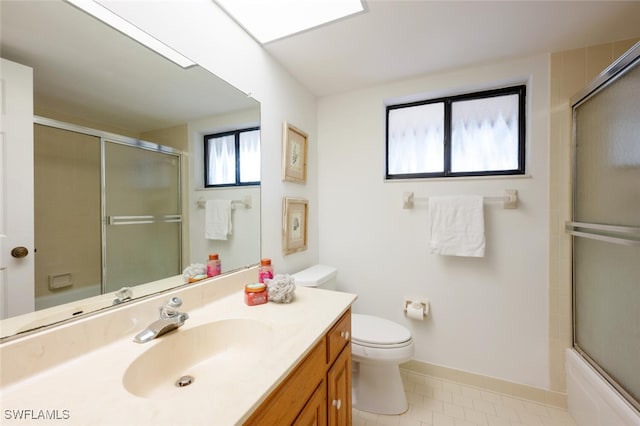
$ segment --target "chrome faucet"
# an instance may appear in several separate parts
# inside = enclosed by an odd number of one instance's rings
[[[134,341],[138,343],[146,343],[183,325],[184,323],[189,317],[187,313],[179,312],[178,309],[182,304],[182,300],[178,297],[172,297],[165,302],[164,306],[160,307],[160,318],[152,323],[144,330],[139,333],[135,336]]]

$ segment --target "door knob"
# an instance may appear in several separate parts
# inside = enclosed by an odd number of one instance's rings
[[[23,258],[27,256],[29,252],[27,248],[25,247],[20,246],[18,247],[14,247],[11,251],[11,256],[15,258]]]

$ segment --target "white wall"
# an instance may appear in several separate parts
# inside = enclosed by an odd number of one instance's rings
[[[543,55],[427,76],[320,99],[318,108],[319,170],[318,202],[320,226],[319,240],[320,262],[338,267],[339,288],[360,294],[354,311],[379,315],[410,326],[416,343],[415,359],[527,385],[548,388],[548,236],[549,56]],[[515,178],[445,179],[424,181],[384,182],[385,122],[385,105],[420,93],[426,98],[527,81],[527,160],[528,176]],[[517,210],[502,210],[499,204],[485,204],[485,217],[487,247],[485,259],[432,256],[428,251],[427,207],[418,205],[412,210],[402,210],[402,191],[414,191],[417,196],[464,194],[499,196],[504,189],[518,189],[521,204]],[[404,318],[402,310],[405,297],[430,299],[432,316],[428,321],[414,322]]]
[[[272,259],[277,272],[292,272],[315,263],[318,257],[317,163],[316,112],[316,98],[296,81],[251,38],[210,0],[170,0],[159,2],[107,0],[100,2],[244,92],[250,95],[261,103],[262,199],[262,255]],[[282,196],[294,196],[308,198],[311,208],[309,222],[309,247],[307,251],[283,257],[281,248]],[[281,182],[281,156],[282,122],[286,120],[309,134],[309,149],[308,182],[304,185]]]

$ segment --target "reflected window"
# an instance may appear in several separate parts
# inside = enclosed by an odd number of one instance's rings
[[[525,85],[391,106],[387,106],[386,179],[525,174]]]
[[[205,168],[205,187],[252,185],[260,184],[260,128],[255,128],[244,129],[224,132],[204,136]]]

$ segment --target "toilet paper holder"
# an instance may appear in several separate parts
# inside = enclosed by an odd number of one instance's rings
[[[408,299],[408,298],[404,300],[404,311],[405,315],[415,319],[415,313],[422,311],[422,319],[425,319],[429,317],[430,304],[428,300],[423,301],[414,299]]]

